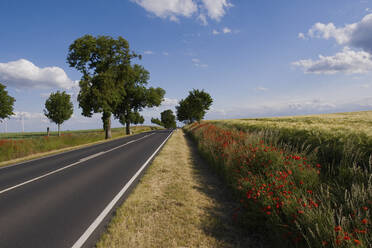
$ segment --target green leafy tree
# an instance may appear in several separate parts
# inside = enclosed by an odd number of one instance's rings
[[[125,82],[123,86],[125,93],[121,95],[121,98],[114,112],[115,117],[119,119],[122,124],[126,126],[126,133],[129,134],[130,132],[130,124],[133,123],[135,124],[139,117],[139,112],[144,109],[142,108],[159,106],[164,99],[165,91],[161,88],[145,87],[148,83],[149,77],[149,72],[141,66],[136,64],[127,68],[127,73]]]
[[[177,114],[177,120],[184,122],[191,123],[202,120],[213,101],[210,95],[203,90],[197,90],[193,89],[185,99],[181,99],[178,106],[176,106]]]
[[[152,118],[151,121],[151,123],[161,126],[163,126],[163,123],[157,118]]]
[[[130,122],[136,125],[139,124],[143,124],[144,122],[144,117],[139,114],[141,113],[137,112],[131,112],[129,116]],[[126,125],[127,121],[125,118],[125,115],[121,115],[119,119],[119,122],[124,126]]]
[[[174,115],[172,110],[168,109],[170,110],[166,110],[161,113],[161,120],[160,120],[157,118],[153,118],[152,117],[151,122],[157,125],[164,126],[162,127],[169,128],[176,128],[176,119],[175,115]]]
[[[45,105],[44,113],[47,118],[58,125],[58,136],[60,136],[60,125],[65,121],[69,119],[73,113],[73,104],[72,104],[70,95],[65,92],[66,91],[61,92],[57,91],[56,93],[51,93],[48,99],[46,100]]]
[[[176,128],[176,119],[175,115],[174,115],[172,110],[168,109],[170,110],[166,110],[161,113],[161,122],[162,122],[164,127],[167,128]]]
[[[78,98],[79,105],[82,109],[82,115],[90,117],[95,113],[102,113],[103,127],[105,131],[105,135],[106,139],[111,138],[111,116],[122,99],[122,96],[126,94],[124,87],[125,82],[128,78],[128,71],[130,71],[130,63],[132,59],[140,56],[130,51],[128,41],[119,36],[117,40],[108,36],[100,36],[94,37],[90,35],[86,35],[72,42],[69,48],[69,52],[67,57],[67,61],[70,66],[75,68],[82,73],[82,77],[79,83],[80,87]]]
[[[0,83],[0,122],[2,119],[9,118],[12,114],[13,116],[14,104],[15,100],[13,97],[9,96],[7,91],[4,89],[7,87]]]

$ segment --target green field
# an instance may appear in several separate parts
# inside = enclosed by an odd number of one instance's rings
[[[45,132],[12,133],[4,133],[0,135],[0,162],[4,162],[10,160],[22,158],[27,156],[39,153],[43,153],[52,151],[81,145],[104,140],[105,135],[103,130],[96,129],[94,130],[86,130],[68,131],[62,132],[60,137],[57,136],[57,132],[51,132],[51,136],[47,137]],[[132,134],[153,130],[158,128],[151,126],[135,126],[131,128]],[[125,136],[125,132],[124,128],[112,128],[112,138],[116,138]]]
[[[212,121],[212,123],[222,127],[232,128],[248,132],[264,132],[266,137],[266,142],[273,143],[280,146],[289,146],[297,152],[305,152],[309,154],[315,155],[318,162],[328,165],[329,173],[337,173],[339,167],[344,166],[348,167],[355,163],[364,168],[368,167],[370,156],[372,153],[372,111],[364,111],[362,112],[357,112],[303,116],[251,119],[243,119]]]
[[[372,229],[370,212],[372,207],[372,111],[361,112],[289,117],[205,121],[186,126],[185,130],[194,138],[200,151],[216,171],[220,173],[236,194],[242,206],[238,216],[248,228],[260,229],[271,233],[270,237],[275,245],[281,243],[283,247],[372,247]]]

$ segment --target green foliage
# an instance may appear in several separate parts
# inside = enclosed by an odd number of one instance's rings
[[[0,83],[0,122],[2,119],[9,118],[9,116],[13,115],[13,107],[15,100],[13,97],[9,96],[7,91],[5,90],[6,86],[5,86]]]
[[[161,122],[162,122],[164,127],[167,128],[176,128],[176,119],[175,115],[174,115],[172,110],[166,110],[161,113]]]
[[[111,113],[113,113],[121,100],[122,96],[126,94],[124,86],[128,78],[128,72],[130,69],[130,62],[132,58],[140,57],[129,49],[129,43],[123,38],[119,36],[117,40],[108,36],[100,36],[94,37],[90,35],[86,35],[74,41],[70,46],[67,61],[70,66],[75,68],[83,74],[79,83],[80,87],[80,91],[78,97],[79,105],[82,109],[82,115],[90,117],[95,113],[103,113],[102,119],[106,133],[106,138],[110,138],[111,134],[110,129],[110,121]]]
[[[163,126],[163,123],[157,118],[152,118],[151,121],[151,123],[161,126]]]
[[[137,124],[138,121],[144,119],[138,113],[144,109],[142,108],[150,107],[159,106],[164,98],[165,92],[162,88],[152,88],[154,87],[147,88],[146,85],[148,84],[149,76],[149,72],[141,66],[136,64],[136,65],[128,67],[126,73],[126,80],[122,86],[124,89],[125,94],[122,94],[119,102],[114,111],[115,118],[118,118],[123,125],[126,125],[127,133],[128,135],[130,131],[129,127],[131,123]]]
[[[211,105],[213,101],[210,95],[202,90],[201,91],[193,89],[186,98],[180,101],[178,106],[176,106],[177,112],[177,119],[182,122],[192,123],[196,121],[201,121],[204,117],[207,111]]]
[[[153,118],[152,117],[151,122],[157,125],[162,126],[165,128],[176,128],[176,119],[175,115],[174,115],[172,110],[169,109],[164,111],[161,114],[161,120],[160,120],[157,118]]]
[[[70,118],[73,112],[73,105],[70,99],[70,95],[65,92],[66,91],[61,92],[57,91],[56,93],[51,93],[48,99],[46,100],[45,105],[44,113],[47,118],[52,121],[58,125],[58,133],[60,129],[60,126],[62,123]]]

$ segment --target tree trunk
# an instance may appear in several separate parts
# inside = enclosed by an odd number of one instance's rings
[[[58,124],[58,136],[60,136],[60,124]]]
[[[105,139],[109,139],[112,138],[111,131],[111,113],[107,112],[104,112],[102,116],[104,130],[105,132]]]
[[[130,121],[127,121],[126,124],[126,134],[129,135],[130,133]]]

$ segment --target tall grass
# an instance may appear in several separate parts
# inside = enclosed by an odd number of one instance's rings
[[[207,122],[200,124],[196,124],[186,127],[187,132],[196,140],[199,149],[204,156],[225,179],[240,200],[242,207],[235,215],[248,226],[259,228],[269,233],[268,237],[272,239],[274,244],[280,247],[371,247],[372,243],[370,210],[372,206],[372,158],[368,158],[362,165],[358,164],[360,157],[347,158],[341,153],[339,161],[333,159],[327,160],[320,156],[318,151],[330,153],[325,156],[336,156],[341,149],[355,151],[360,149],[358,145],[348,148],[348,140],[343,141],[342,149],[337,146],[312,147],[306,142],[301,144],[303,137],[311,137],[306,132],[301,136],[292,136],[300,133],[301,129],[296,129],[293,134],[290,128],[283,134],[283,127],[269,127],[251,128],[246,122],[243,127],[236,123],[222,122]],[[323,135],[322,140],[333,144]],[[328,135],[329,140],[335,136]],[[320,164],[318,159],[325,163]]]
[[[25,135],[29,138],[21,138],[17,137],[17,135],[15,139],[0,139],[0,162],[1,162],[23,157],[37,153],[46,152],[64,148],[71,147],[103,140],[105,136],[103,130],[81,130],[83,131],[66,132],[62,133],[62,136],[41,136],[38,134],[33,133]],[[146,131],[152,130],[156,127],[142,126],[132,127],[133,133],[138,133]],[[112,137],[114,138],[122,136],[125,136],[123,128],[116,128],[112,130]]]

